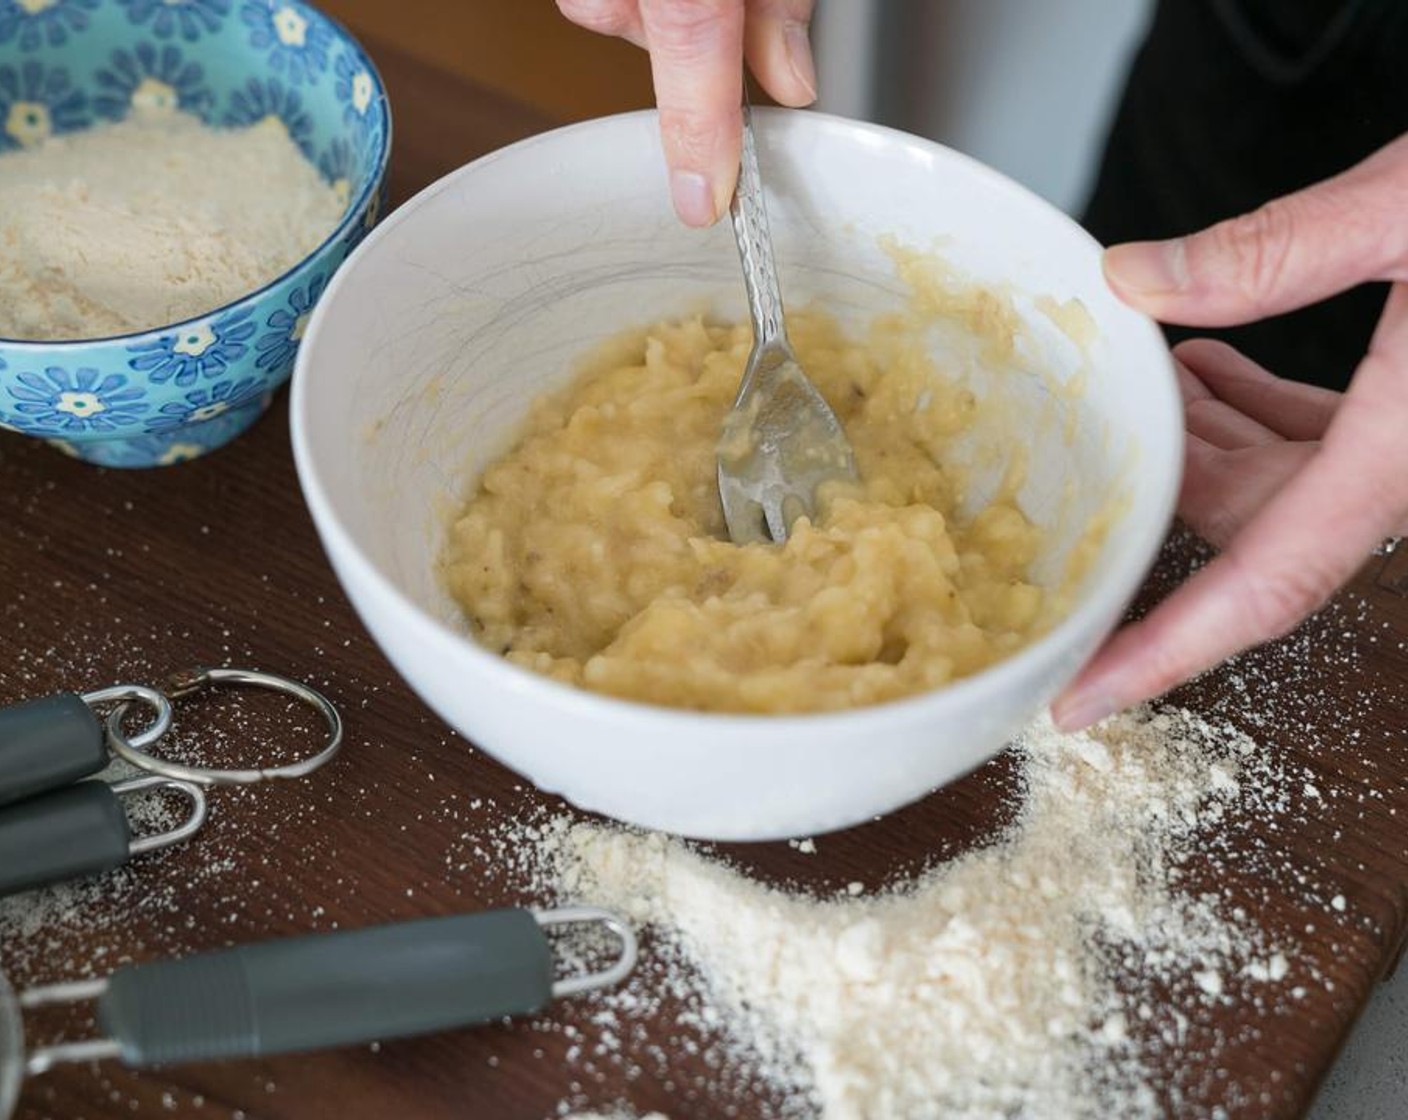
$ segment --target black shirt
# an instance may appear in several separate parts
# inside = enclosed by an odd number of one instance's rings
[[[1170,237],[1190,232],[1342,171],[1408,130],[1408,0],[1160,0],[1148,37],[1135,59],[1085,218],[1086,227],[1103,242]],[[1169,329],[1172,339],[1204,334],[1223,337],[1274,372],[1308,382],[1343,389],[1365,349],[1387,292],[1383,284],[1368,285],[1300,312],[1226,331]]]

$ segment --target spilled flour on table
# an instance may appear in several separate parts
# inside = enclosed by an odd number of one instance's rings
[[[1372,604],[1347,595],[1293,635],[1205,677],[1190,698],[1214,723],[1170,711],[1162,728],[1126,717],[1102,730],[1098,747],[1042,745],[1040,731],[963,783],[873,828],[763,849],[758,860],[796,878],[783,895],[722,864],[710,849],[589,825],[546,805],[527,787],[492,785],[488,765],[426,715],[390,737],[370,718],[393,682],[352,672],[338,631],[312,650],[321,668],[312,680],[345,707],[350,740],[343,758],[312,782],[213,791],[211,820],[198,838],[101,877],[0,900],[0,965],[18,985],[109,973],[117,965],[280,936],[508,904],[541,905],[599,881],[655,923],[644,931],[641,966],[622,989],[552,1004],[537,1021],[448,1035],[432,1044],[468,1091],[534,1095],[533,1106],[548,1116],[713,1120],[751,1114],[784,1120],[845,1115],[818,1085],[811,1062],[848,1035],[894,1038],[894,1070],[952,1062],[965,1041],[976,1054],[946,1101],[955,1120],[993,1115],[993,1099],[1021,1100],[1012,1120],[1059,1115],[1057,1091],[1084,1080],[1091,1094],[1074,1115],[1149,1116],[1151,1095],[1162,1115],[1295,1115],[1319,1070],[1276,1043],[1354,1007],[1358,971],[1382,933],[1366,900],[1378,880],[1365,843],[1396,835],[1408,796],[1394,779],[1408,762],[1408,739],[1390,713],[1392,679],[1371,672],[1359,653],[1381,642],[1402,656],[1408,642]],[[152,571],[160,542],[107,549],[112,565],[94,578],[15,587],[0,616],[29,647],[0,668],[4,700],[127,680],[153,682],[197,653],[244,665],[269,655],[237,630],[210,628],[198,613],[159,624],[131,612],[114,589],[124,563]],[[992,1082],[991,1023],[971,1002],[1017,986],[994,962],[1024,960],[1031,992],[1050,992],[1052,962],[1076,962],[1085,1009],[1039,1059],[1068,1075],[1049,1087],[1024,1069],[1004,1097]],[[954,962],[957,940],[930,908],[945,882],[968,888],[961,918],[973,927],[971,987],[924,975],[893,1014],[873,997],[901,968],[886,964],[889,945],[915,946],[921,924]],[[217,1102],[108,1062],[92,1070],[91,1108],[206,1115]],[[1059,829],[1062,780],[1090,820],[1052,881],[1070,894],[1064,905],[1006,885]],[[840,976],[834,930],[869,916],[888,939],[857,958],[883,964],[870,982]],[[981,833],[985,848],[939,865],[954,830],[939,826],[953,808],[970,819],[1024,807],[1009,826]],[[271,1108],[266,1066],[235,1064],[221,1081],[252,1118]],[[83,1082],[33,1079],[23,1115],[71,1114]],[[93,607],[56,641],[35,622],[54,593],[82,594]],[[876,1070],[838,1055],[862,1115],[885,1120]],[[1117,889],[1156,903],[1121,926],[1087,903]],[[212,746],[203,714],[193,712],[191,730],[173,734],[172,752],[195,762]],[[319,613],[325,600],[259,578],[271,604]],[[383,847],[424,857],[388,900]],[[920,1120],[940,1110],[899,1084],[885,1100]],[[394,749],[405,781],[379,784],[366,762]],[[848,894],[900,875],[919,880],[878,896]],[[181,802],[132,807],[152,829]],[[1000,1024],[1025,1046],[1036,1028],[1022,1013]],[[53,486],[21,487],[23,504],[52,502]],[[711,915],[697,899],[713,886],[730,910]],[[648,855],[652,866],[621,869],[608,855]],[[929,870],[885,861],[932,850]],[[359,1060],[358,1076],[379,1077],[375,1046]],[[240,757],[247,744],[240,735],[208,760]],[[1183,560],[1156,569],[1169,584],[1187,576]],[[854,1010],[836,1003],[840,983],[858,992]],[[836,1019],[802,1020],[798,1008],[832,1009]],[[735,922],[764,935],[756,945],[729,932]],[[1224,717],[1251,731],[1257,745],[1220,725]],[[798,995],[787,977],[805,976],[812,991]],[[1054,912],[1059,936],[1039,943]],[[1026,922],[1031,933],[1013,943],[1013,925]],[[1407,867],[1401,845],[1382,855]]]
[[[638,1117],[634,1114],[626,1111],[616,1110],[617,1111],[603,1112],[597,1111],[586,1113],[575,1113],[561,1118],[561,1120],[669,1120],[662,1113],[654,1112]]]
[[[682,1004],[701,1029],[724,1035],[728,1061],[751,1068],[784,1099],[784,1115],[843,1120],[1012,1117],[1034,1120],[1114,1115],[1127,1118],[1162,1116],[1169,1102],[1157,1100],[1146,1063],[1153,1048],[1180,1043],[1187,1024],[1168,1002],[1134,996],[1134,977],[1155,976],[1165,988],[1214,1005],[1234,983],[1242,987],[1284,977],[1287,959],[1249,922],[1224,913],[1222,900],[1178,889],[1181,870],[1238,797],[1245,768],[1267,765],[1250,739],[1179,709],[1117,716],[1092,734],[1063,735],[1039,721],[1018,740],[1022,806],[1014,822],[993,842],[877,895],[815,899],[757,882],[689,844],[663,836],[563,820],[535,829],[539,884],[551,894],[618,909],[653,934],[646,968],[616,1000],[624,1017],[660,995]]]

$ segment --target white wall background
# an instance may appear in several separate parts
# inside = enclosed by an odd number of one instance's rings
[[[941,141],[1004,171],[1069,212],[1077,212],[1085,201],[1111,113],[1132,52],[1143,35],[1153,0],[818,0],[816,29],[822,109],[881,122]]]

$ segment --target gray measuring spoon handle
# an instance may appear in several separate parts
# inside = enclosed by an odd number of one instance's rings
[[[107,871],[124,864],[130,857],[163,848],[193,836],[206,820],[206,802],[199,787],[154,776],[145,776],[111,785],[99,780],[90,780],[0,808],[0,897],[22,890]],[[186,798],[190,809],[185,821],[161,833],[134,837],[121,798],[157,788],[174,790]]]
[[[525,910],[499,910],[348,931],[291,938],[117,970],[97,1004],[102,1030],[121,1047],[123,1061],[137,1067],[328,1048],[440,1031],[537,1011],[552,999],[554,964],[550,946],[533,914]]]
[[[0,806],[47,791],[63,787],[103,769],[108,764],[108,753],[101,725],[89,705],[77,694],[64,693],[12,705],[0,710]]]
[[[110,759],[104,730],[92,709],[94,704],[139,701],[154,713],[150,724],[130,738],[133,745],[146,749],[168,731],[172,720],[171,701],[162,693],[140,685],[118,685],[83,694],[63,693],[0,708],[0,807],[64,786],[105,769]]]
[[[786,335],[780,285],[758,164],[750,108],[745,104],[743,108],[742,148],[738,181],[730,212],[735,237],[743,271],[754,335],[753,352],[775,349],[790,354],[790,345]]]
[[[26,889],[110,870],[126,862],[131,851],[131,831],[119,798],[106,783],[85,781],[61,791],[40,796],[0,809],[0,897]]]

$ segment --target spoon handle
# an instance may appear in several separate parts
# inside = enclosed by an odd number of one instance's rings
[[[743,270],[754,334],[754,355],[769,349],[790,350],[784,326],[782,300],[758,165],[750,109],[745,101],[743,112],[742,151],[737,187],[729,210]]]
[[[124,1062],[134,1067],[298,1052],[429,1033],[537,1011],[552,1000],[554,961],[551,948],[534,914],[520,909],[438,917],[378,927],[306,935],[118,969],[98,1001],[98,1017],[106,1036],[119,1041]]]

